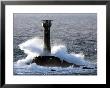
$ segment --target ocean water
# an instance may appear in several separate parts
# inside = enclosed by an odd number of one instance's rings
[[[92,75],[97,74],[97,14],[93,13],[79,14],[42,14],[38,13],[40,14],[14,14],[14,27],[13,31],[14,31],[13,37],[14,43],[13,41],[14,51],[14,74],[17,75],[28,75],[59,75],[57,74],[64,75],[82,75],[80,74]],[[52,22],[52,26],[50,31],[51,41],[51,46],[55,48],[58,48],[60,45],[66,47],[66,53],[63,53],[63,51],[61,48],[60,52],[62,54],[59,54],[59,50],[57,50],[58,52],[56,55],[63,56],[64,58],[67,57],[66,60],[69,61],[67,60],[71,61],[70,57],[76,56],[74,57],[81,56],[77,58],[82,61],[82,58],[80,57],[83,57],[83,61],[86,61],[90,63],[88,66],[93,68],[91,69],[83,69],[83,67],[77,68],[76,68],[73,66],[68,67],[64,68],[60,67],[46,67],[37,65],[33,63],[33,64],[28,65],[22,62],[30,61],[30,57],[32,60],[33,56],[39,55],[39,52],[42,52],[43,43],[39,41],[42,40],[43,40],[43,27],[41,26],[42,20],[46,20],[45,19],[53,20]],[[31,41],[32,40],[35,42],[31,42],[27,43],[27,41]],[[38,40],[36,41],[37,40],[34,41],[35,36]],[[34,48],[35,53],[31,50],[33,50],[33,46]],[[41,45],[42,45],[42,46],[37,47],[35,46]],[[37,50],[40,49],[40,51]],[[54,70],[54,71],[52,70],[53,68]],[[21,45],[22,47],[19,46]],[[54,53],[54,48],[53,51]]]

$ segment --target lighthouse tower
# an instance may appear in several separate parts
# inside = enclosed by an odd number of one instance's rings
[[[43,56],[50,56],[51,52],[51,48],[50,39],[50,28],[52,24],[51,21],[53,20],[42,20],[42,25],[44,28],[44,43]]]

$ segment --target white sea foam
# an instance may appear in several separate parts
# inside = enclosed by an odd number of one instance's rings
[[[14,64],[14,70],[15,74],[20,74],[18,75],[23,74],[30,74],[28,75],[32,74],[36,75],[35,74],[41,75],[45,75],[49,74],[47,75],[51,74],[50,75],[55,74],[59,75],[58,74],[60,75],[61,74],[70,74],[68,75],[73,74],[80,74],[78,75],[83,74],[87,74],[91,75],[95,74],[96,76],[96,70],[93,66],[91,67],[95,69],[83,69],[83,66],[79,67],[74,67],[73,65],[68,67],[62,68],[64,67],[48,67],[37,65],[34,63],[33,63],[29,65],[25,65],[21,66],[17,64]]]

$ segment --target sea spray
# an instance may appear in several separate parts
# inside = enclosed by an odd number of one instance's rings
[[[76,54],[71,53],[73,54],[68,54],[66,46],[62,45],[58,45],[60,46],[53,46],[52,51],[52,55],[53,55],[60,58],[62,60],[64,60],[70,63],[72,63],[78,65],[86,65],[89,63],[83,59],[80,58],[84,58],[84,55],[78,54],[80,55]]]
[[[25,42],[19,45],[20,49],[24,51],[25,54],[26,52],[27,56],[25,59],[19,60],[16,62],[19,64],[23,64],[21,65],[26,64],[27,64],[31,63],[34,58],[34,57],[39,56],[43,53],[43,44],[44,46],[42,39],[36,37],[34,38],[33,38],[29,40],[28,40]],[[87,65],[88,63],[88,62],[81,58],[85,58],[84,57],[83,53],[82,55],[80,54],[73,54],[75,53],[68,54],[67,49],[65,45],[56,45],[58,46],[53,46],[51,51],[51,55],[54,56],[59,57],[61,61],[65,60],[67,62],[72,63],[78,65]]]
[[[34,38],[33,38],[29,40],[28,40],[25,42],[19,45],[19,48],[24,51],[25,54],[27,54],[27,57],[25,59],[19,60],[18,59],[17,64],[21,64],[21,65],[29,63],[31,63],[34,58],[34,57],[38,56],[43,53],[43,44],[44,46],[42,39],[36,37]]]

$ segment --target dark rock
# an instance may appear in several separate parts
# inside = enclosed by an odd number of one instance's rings
[[[51,71],[55,71],[57,70],[51,69]]]
[[[93,68],[87,67],[83,67],[83,69],[95,69]]]
[[[61,61],[60,58],[53,56],[37,56],[39,57],[35,57],[32,62],[32,63],[36,63],[37,65],[46,66],[53,66],[54,68],[54,66],[67,67],[73,65],[73,63],[69,63],[65,61]]]

